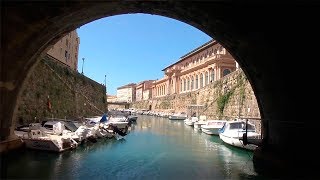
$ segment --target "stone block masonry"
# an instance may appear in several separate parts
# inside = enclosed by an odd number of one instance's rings
[[[102,85],[69,68],[55,60],[50,56],[46,56],[38,63],[29,77],[24,86],[23,92],[18,103],[18,107],[17,118],[14,122],[16,126],[33,122],[41,121],[46,118],[75,119],[85,116],[85,117],[89,116],[100,115],[105,111],[105,87]],[[51,108],[50,108],[47,101],[50,101]]]

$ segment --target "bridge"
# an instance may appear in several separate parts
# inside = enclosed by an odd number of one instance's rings
[[[130,103],[126,102],[109,102],[108,100],[107,105],[113,105],[124,106],[125,109],[129,109],[129,107]]]
[[[33,67],[45,53],[48,49],[67,33],[85,24],[104,17],[130,13],[146,13],[170,17],[192,25],[215,39],[227,49],[235,58],[243,70],[251,84],[259,106],[263,129],[263,139],[259,148],[254,152],[253,161],[257,173],[293,175],[303,175],[316,174],[317,170],[313,164],[318,163],[316,150],[313,146],[318,139],[315,129],[318,120],[314,115],[315,109],[313,104],[319,92],[313,87],[318,81],[318,67],[314,65],[319,58],[319,27],[315,25],[319,16],[319,5],[310,0],[301,0],[282,3],[273,0],[265,1],[250,1],[246,0],[232,1],[225,0],[197,2],[165,1],[133,1],[112,1],[108,2],[100,1],[76,1],[72,3],[58,2],[31,2],[3,1],[1,8],[2,29],[1,36],[0,106],[1,134],[1,151],[14,147],[12,143],[16,138],[13,132],[15,125],[17,107],[26,77],[31,73]]]

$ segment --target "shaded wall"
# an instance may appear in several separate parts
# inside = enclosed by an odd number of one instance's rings
[[[47,56],[37,64],[37,65],[31,75],[28,79],[20,101],[19,100],[17,118],[15,121],[16,126],[19,125],[38,121],[47,118],[76,119],[84,116],[101,115],[104,110],[105,105],[104,103],[105,99],[104,94],[104,86],[96,82],[69,68],[55,60]],[[49,100],[52,108],[49,108],[48,102]]]

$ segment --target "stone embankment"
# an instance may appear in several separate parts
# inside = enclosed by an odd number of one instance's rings
[[[242,70],[238,70],[233,72],[219,80],[215,81],[200,89],[195,91],[179,94],[175,94],[143,101],[135,102],[132,105],[133,108],[146,109],[150,109],[154,111],[188,112],[188,105],[194,104],[203,105],[205,106],[200,110],[200,114],[205,116],[209,119],[218,119],[222,118],[227,119],[232,119],[237,117],[254,118],[260,119],[260,115],[258,105],[254,93],[250,84]]]

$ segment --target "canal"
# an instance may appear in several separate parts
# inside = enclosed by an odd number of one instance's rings
[[[174,121],[159,117],[147,116],[139,116],[137,122],[132,127],[131,133],[119,140],[113,139],[101,139],[96,143],[89,143],[71,151],[67,151],[60,154],[33,150],[22,150],[11,152],[6,155],[6,178],[13,179],[21,178],[26,179],[85,179],[158,179],[265,179],[255,173],[252,161],[252,152],[236,148],[225,144],[216,136],[211,136],[195,130],[191,127],[185,125],[183,121]]]

